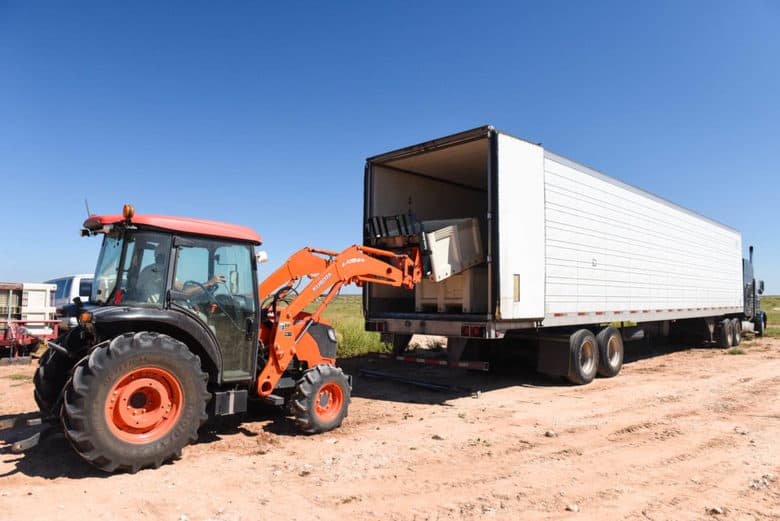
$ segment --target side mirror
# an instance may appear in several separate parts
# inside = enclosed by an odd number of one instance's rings
[[[238,271],[229,271],[229,282],[230,292],[234,295],[238,293]]]
[[[268,255],[266,251],[257,251],[255,255],[257,264],[259,264],[264,263],[268,261]]]
[[[764,281],[762,280],[761,279],[758,283],[758,291],[757,289],[758,294],[763,294],[764,292]]]

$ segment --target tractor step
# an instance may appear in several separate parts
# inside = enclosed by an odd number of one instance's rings
[[[263,398],[263,400],[270,405],[275,406],[282,406],[286,403],[284,397],[277,395],[271,394]]]
[[[244,389],[242,390],[234,390],[214,393],[214,414],[217,416],[225,416],[247,411],[248,390]]]

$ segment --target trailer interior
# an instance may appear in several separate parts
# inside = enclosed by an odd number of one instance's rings
[[[366,220],[372,217],[405,214],[414,216],[420,221],[472,218],[478,219],[482,246],[487,263],[474,268],[467,275],[475,272],[480,279],[472,281],[471,293],[480,292],[479,296],[470,293],[462,280],[445,281],[439,290],[452,294],[444,305],[421,304],[419,291],[437,290],[432,281],[424,281],[429,285],[412,290],[373,285],[363,294],[367,315],[376,318],[451,318],[455,316],[476,313],[483,316],[490,311],[492,271],[490,252],[493,245],[488,218],[490,209],[491,177],[491,141],[486,127],[369,158],[366,167]],[[465,299],[478,301],[476,306],[465,305]],[[415,307],[415,290],[418,301]]]

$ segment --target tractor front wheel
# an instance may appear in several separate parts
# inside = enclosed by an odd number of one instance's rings
[[[180,457],[182,448],[197,439],[197,431],[207,418],[205,408],[210,396],[206,389],[207,375],[201,369],[199,358],[189,350],[185,344],[166,335],[150,332],[124,334],[98,346],[75,368],[70,385],[66,389],[61,416],[66,436],[79,455],[93,465],[107,472],[122,470],[134,472],[147,467],[159,467],[164,461]]]
[[[39,367],[36,369],[33,380],[34,386],[34,398],[42,414],[45,416],[56,412],[52,410],[59,399],[60,394],[68,379],[74,361],[63,354],[50,347],[44,353],[39,362]]]
[[[322,433],[339,427],[348,413],[348,408],[350,401],[350,388],[348,380],[340,368],[330,365],[321,364],[307,370],[297,384],[296,389],[291,401],[291,409],[298,427],[305,433]]]

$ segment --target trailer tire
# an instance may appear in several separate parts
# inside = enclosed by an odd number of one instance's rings
[[[622,367],[624,356],[624,346],[621,334],[614,326],[608,326],[600,331],[596,337],[599,349],[598,368],[598,375],[605,377],[614,377],[619,373]]]
[[[68,379],[73,362],[70,358],[50,347],[44,353],[39,361],[39,366],[36,370],[33,378],[34,388],[34,398],[39,409],[44,416],[51,414]]]
[[[734,318],[731,320],[732,324],[732,329],[733,333],[732,340],[732,346],[738,346],[741,342],[741,336],[742,326],[740,318]]]
[[[580,329],[573,333],[570,337],[569,347],[570,351],[570,362],[569,373],[567,379],[572,383],[579,385],[583,385],[591,382],[595,377],[597,373],[599,362],[599,351],[596,338],[591,331],[584,329]]]
[[[153,332],[125,333],[99,345],[76,366],[64,395],[61,418],[66,437],[79,455],[92,465],[106,472],[123,471],[135,472],[146,467],[159,467],[163,462],[180,457],[182,448],[189,443],[197,440],[199,427],[207,420],[206,405],[211,396],[206,387],[208,375],[202,371],[199,357],[190,351],[185,344],[169,336]]]
[[[726,349],[732,346],[734,336],[733,325],[731,319],[725,318],[720,322],[719,327],[719,334],[718,343],[719,347]]]
[[[350,386],[347,378],[341,369],[331,365],[319,364],[305,372],[303,376],[298,382],[290,403],[290,410],[299,429],[304,432],[310,434],[326,432],[339,427],[348,413],[348,408],[350,401]]]

